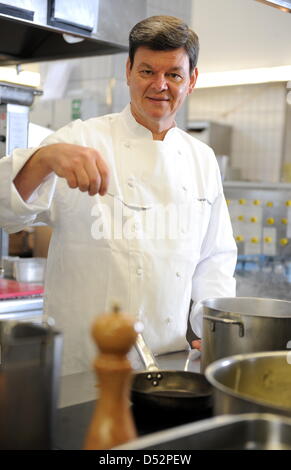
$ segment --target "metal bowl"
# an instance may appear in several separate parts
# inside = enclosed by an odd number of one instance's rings
[[[115,450],[134,450],[144,449],[154,450],[201,450],[291,450],[291,420],[279,416],[267,414],[242,414],[244,415],[221,416],[184,425],[144,436],[115,448]]]
[[[214,388],[214,414],[230,414],[254,412],[262,412],[273,413],[291,417],[291,351],[277,351],[275,352],[264,352],[236,355],[218,360],[209,365],[206,370],[206,376],[208,380]]]

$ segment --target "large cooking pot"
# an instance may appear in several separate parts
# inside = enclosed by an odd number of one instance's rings
[[[273,352],[264,352],[236,355],[216,361],[208,366],[206,370],[206,376],[208,380],[212,385],[214,390],[214,414],[231,414],[255,412],[272,413],[291,417],[291,351],[275,351]]]
[[[236,354],[264,351],[284,350],[287,346],[288,341],[291,340],[291,302],[287,301],[262,298],[235,297],[233,298],[218,298],[208,299],[202,302],[203,314],[203,336],[201,364],[201,371],[204,371],[209,364],[218,359]]]

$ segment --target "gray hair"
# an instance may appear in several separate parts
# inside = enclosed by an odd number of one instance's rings
[[[197,63],[199,51],[199,40],[197,34],[192,30],[181,19],[171,16],[165,16],[153,16],[145,19],[135,25],[130,32],[129,37],[129,52],[130,66],[132,67],[136,51],[139,47],[143,46],[153,50],[165,50],[165,51],[183,47],[188,54],[190,67],[190,74],[192,73]]]

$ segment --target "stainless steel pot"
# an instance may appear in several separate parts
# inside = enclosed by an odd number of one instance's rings
[[[206,372],[206,377],[214,389],[214,414],[231,414],[255,412],[264,412],[277,414],[291,417],[291,351],[276,351],[274,352],[264,352],[248,354],[236,355],[216,361],[207,367]]]
[[[48,324],[36,324],[28,322],[21,322],[9,321],[0,323],[0,344],[1,350],[0,373],[0,450],[46,450],[54,448],[55,431],[62,349],[62,334]]]
[[[284,350],[287,346],[288,341],[291,340],[291,302],[287,301],[262,298],[233,297],[235,298],[218,298],[208,299],[202,302],[203,314],[203,336],[201,364],[201,371],[204,372],[207,366],[214,361],[218,359],[236,354],[264,351]]]

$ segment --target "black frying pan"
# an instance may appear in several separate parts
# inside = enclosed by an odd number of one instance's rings
[[[144,341],[142,336],[138,335],[136,348],[147,369],[146,371],[135,373],[133,377],[131,396],[134,412],[145,417],[159,417],[162,419],[169,419],[179,423],[188,422],[208,411],[210,412],[212,405],[212,388],[204,375],[197,373],[187,371],[175,370],[159,370],[155,361],[154,357]]]

